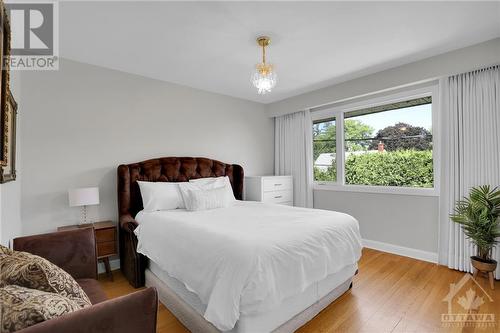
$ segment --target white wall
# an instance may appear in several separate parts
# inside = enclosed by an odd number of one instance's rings
[[[263,105],[103,68],[67,60],[62,60],[59,71],[45,72],[24,72],[22,76],[23,88],[21,97],[23,118],[20,138],[23,148],[20,164],[22,174],[21,199],[22,234],[31,234],[52,231],[58,226],[78,222],[80,210],[68,207],[67,190],[74,187],[89,186],[100,186],[101,205],[89,208],[90,217],[117,220],[116,185],[116,167],[122,163],[129,163],[162,156],[203,156],[227,162],[242,164],[247,175],[271,174],[273,169],[273,147],[274,134],[273,119],[267,116]]]
[[[22,227],[21,220],[21,181],[19,173],[18,176],[18,180],[0,185],[1,196],[0,205],[0,224],[1,226],[0,231],[1,235],[0,242],[3,245],[8,246],[12,238],[21,234]]]
[[[399,195],[389,194],[354,192],[337,192],[329,190],[315,190],[314,195],[314,208],[340,211],[350,214],[359,221],[362,238],[433,253],[437,253],[438,235],[438,229],[437,220],[439,212],[439,198],[430,196]]]

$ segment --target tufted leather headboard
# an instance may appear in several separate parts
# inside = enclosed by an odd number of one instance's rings
[[[236,200],[242,200],[243,182],[243,168],[235,164],[228,164],[218,161],[206,158],[184,157],[166,157],[162,158],[152,159],[141,162],[125,165],[118,166],[118,197],[119,215],[130,214],[133,218],[143,207],[142,199],[141,197],[137,180],[144,181],[161,182],[183,182],[191,179],[211,177],[228,176],[231,182]]]
[[[182,157],[167,157],[147,160],[142,162],[118,166],[118,202],[119,218],[120,268],[130,283],[136,288],[145,285],[145,269],[147,265],[147,258],[141,254],[137,253],[137,238],[134,233],[134,229],[138,226],[135,216],[143,207],[142,199],[137,181],[168,182],[183,182],[191,179],[224,176],[228,176],[236,199],[242,200],[244,174],[242,166],[234,164],[228,164],[206,158]]]

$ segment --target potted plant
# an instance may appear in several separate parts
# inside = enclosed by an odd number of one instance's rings
[[[491,190],[489,185],[482,185],[484,186],[475,187],[470,190],[469,196],[457,202],[455,209],[455,213],[450,216],[453,221],[460,224],[465,234],[477,247],[477,256],[471,256],[471,263],[476,270],[487,272],[493,272],[497,266],[497,262],[491,258],[491,253],[494,246],[499,242],[495,239],[500,236],[500,231],[499,227],[500,221],[500,190],[497,186]]]

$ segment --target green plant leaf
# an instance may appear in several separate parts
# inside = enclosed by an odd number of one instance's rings
[[[460,224],[464,233],[478,248],[478,255],[485,259],[490,258],[492,248],[498,243],[498,237],[500,237],[500,230],[499,226],[500,222],[500,190],[496,187],[492,189],[489,185],[483,185],[470,189],[469,196],[457,201],[455,206],[454,213],[450,215],[450,219],[454,222]]]

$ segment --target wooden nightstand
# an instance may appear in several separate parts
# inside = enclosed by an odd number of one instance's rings
[[[59,231],[69,230],[81,228],[87,228],[91,227],[94,228],[95,234],[96,243],[98,260],[102,260],[105,266],[106,272],[109,278],[113,280],[112,272],[110,268],[109,257],[117,255],[117,232],[116,225],[111,221],[104,221],[88,224],[78,225],[74,225],[59,227],[56,229]]]

